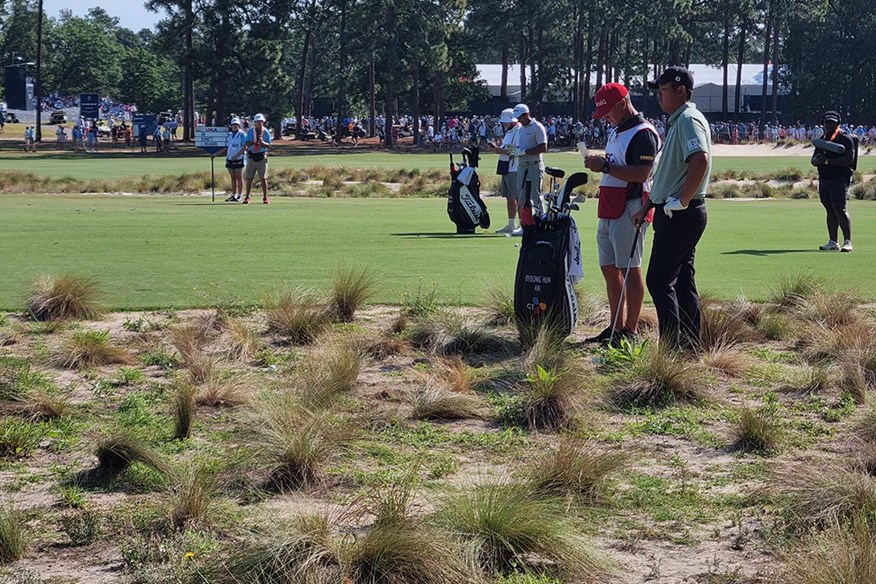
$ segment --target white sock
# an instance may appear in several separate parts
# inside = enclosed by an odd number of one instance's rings
[[[513,229],[515,226],[515,218],[509,218],[508,221],[508,228],[509,228]]]

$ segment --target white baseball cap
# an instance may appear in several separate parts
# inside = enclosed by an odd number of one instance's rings
[[[503,110],[502,111],[499,120],[500,123],[513,123],[517,121],[513,114],[514,111],[513,108],[508,108]]]
[[[522,115],[531,113],[527,105],[523,103],[518,103],[513,109],[512,114],[514,118],[520,118]]]
[[[259,121],[263,122],[267,121],[264,115],[260,113],[259,113],[254,116],[253,121],[255,122]]]
[[[240,126],[241,124],[241,123],[240,119],[235,117],[231,121],[231,125],[236,125]]]

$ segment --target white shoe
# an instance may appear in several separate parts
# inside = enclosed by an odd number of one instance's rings
[[[523,227],[519,227],[511,231],[511,235],[514,236],[522,236],[523,232]]]
[[[852,244],[850,240],[845,240],[845,241],[843,245],[840,249],[841,252],[852,252],[853,248]]]
[[[836,241],[830,240],[826,244],[819,246],[819,250],[824,251],[833,251],[841,249]]]
[[[513,232],[514,228],[513,226],[507,225],[506,226],[500,229],[496,230],[497,235],[498,234],[508,234]]]

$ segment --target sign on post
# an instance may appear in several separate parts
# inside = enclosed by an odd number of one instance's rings
[[[220,151],[227,146],[228,127],[210,127],[198,126],[195,135],[197,147],[207,152],[211,155],[211,183],[212,201],[215,202],[215,180],[214,157],[215,153]]]
[[[147,136],[151,136],[155,131],[157,123],[157,118],[154,114],[142,113],[137,113],[132,115],[132,125],[134,137],[139,137],[139,130],[142,126]]]
[[[85,119],[94,120],[99,119],[99,100],[100,102],[99,94],[95,93],[82,93],[80,96],[80,117]]]

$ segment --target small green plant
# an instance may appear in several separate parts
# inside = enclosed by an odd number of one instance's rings
[[[528,375],[520,392],[522,413],[530,429],[537,430],[558,431],[570,427],[580,406],[577,394],[581,391],[582,380],[569,370],[559,371],[536,365],[534,372]]]
[[[113,383],[120,386],[131,386],[140,383],[144,380],[144,374],[141,369],[133,367],[120,367],[117,372],[117,376]]]
[[[13,459],[27,456],[37,445],[42,436],[39,426],[31,422],[9,417],[5,417],[0,420],[0,459]]]
[[[62,530],[70,540],[72,545],[77,546],[83,546],[92,544],[100,538],[103,532],[101,515],[97,511],[86,508],[68,512],[61,516],[59,523]]]
[[[330,310],[334,317],[341,322],[352,322],[357,311],[375,295],[377,280],[366,267],[361,269],[338,270],[333,277],[330,304]]]
[[[621,371],[629,367],[642,358],[649,344],[647,340],[637,343],[626,338],[622,338],[616,346],[608,346],[602,347],[597,350],[598,359],[602,367],[609,371]]]
[[[10,503],[0,504],[0,563],[7,564],[15,561],[21,558],[27,546],[28,536],[26,528],[24,514]]]
[[[438,308],[438,297],[437,284],[433,284],[431,289],[424,288],[423,281],[419,279],[416,289],[412,292],[405,291],[402,295],[402,313],[410,317],[419,318],[425,317],[435,313]]]
[[[156,366],[165,370],[170,370],[178,367],[180,363],[176,357],[165,350],[160,348],[144,352],[139,358],[144,366]]]
[[[27,312],[35,321],[52,321],[72,319],[93,319],[99,317],[102,311],[99,301],[98,286],[93,280],[73,275],[63,275],[59,276],[41,276],[34,284],[30,295],[27,301]]]
[[[81,488],[75,485],[69,485],[63,484],[58,487],[58,503],[63,506],[74,509],[80,509],[84,507],[86,503],[85,495]]]
[[[144,332],[150,329],[151,325],[148,320],[147,320],[141,316],[134,319],[130,318],[126,318],[122,325],[123,330],[131,332]]]

